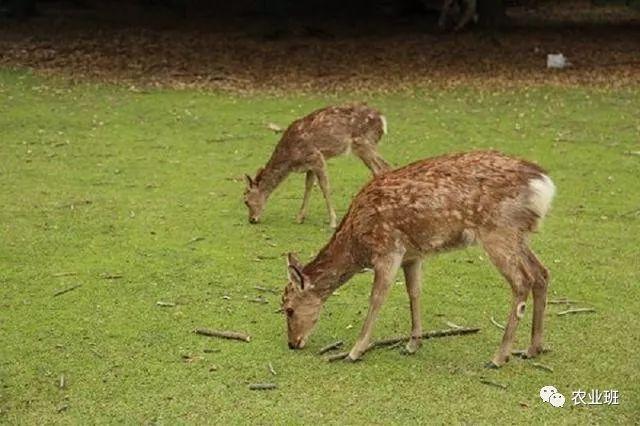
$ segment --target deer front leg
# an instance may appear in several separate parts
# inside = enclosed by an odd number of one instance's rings
[[[411,333],[411,337],[405,348],[407,354],[414,354],[421,347],[422,331],[420,302],[421,284],[422,260],[418,259],[404,265],[403,266],[406,287],[409,298],[410,305],[412,326]]]
[[[330,198],[330,190],[327,172],[327,168],[324,159],[322,159],[321,166],[314,170],[315,173],[318,179],[318,182],[324,196],[330,220],[330,227],[335,229],[336,225],[336,214],[332,205]]]
[[[308,209],[308,205],[313,185],[315,180],[315,176],[313,171],[310,170],[306,172],[305,185],[305,190],[302,205],[297,217],[297,223],[303,223],[306,217]]]
[[[476,0],[464,0],[464,11],[462,16],[460,20],[454,29],[454,31],[459,31],[467,25],[472,19],[476,13]]]
[[[374,271],[374,280],[370,297],[370,303],[367,315],[361,331],[357,340],[346,359],[349,361],[355,361],[359,359],[368,347],[376,318],[385,299],[401,264],[404,252],[396,252],[383,259],[379,259],[375,262]]]

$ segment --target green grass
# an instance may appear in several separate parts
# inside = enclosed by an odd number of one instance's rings
[[[278,138],[264,127],[269,121],[283,125],[319,106],[359,97],[236,97],[224,94],[155,90],[144,94],[106,85],[71,86],[61,81],[40,79],[23,72],[2,70],[0,80],[0,423],[22,424],[141,423],[400,423],[640,423],[639,330],[640,157],[624,153],[640,150],[640,92],[537,88],[497,93],[463,90],[372,96],[365,99],[388,115],[390,134],[383,139],[381,153],[396,165],[444,152],[493,147],[537,162],[547,168],[559,188],[552,212],[532,245],[553,273],[549,298],[567,297],[596,308],[598,313],[558,317],[559,305],[548,306],[546,340],[553,351],[539,360],[555,370],[550,374],[516,358],[499,371],[484,370],[502,335],[488,318],[505,319],[511,292],[478,247],[433,258],[424,265],[423,316],[425,329],[446,328],[445,321],[483,328],[478,335],[429,341],[411,358],[392,350],[373,351],[358,364],[326,363],[315,352],[335,338],[353,343],[367,309],[371,275],[358,275],[329,301],[307,349],[295,352],[287,350],[283,317],[276,313],[281,294],[266,294],[269,304],[251,303],[257,284],[279,290],[285,285],[284,252],[295,251],[308,261],[331,235],[319,189],[314,190],[309,220],[303,226],[293,223],[303,190],[303,175],[294,175],[273,194],[260,226],[249,226],[241,199],[244,174],[264,164]],[[369,177],[366,168],[353,156],[330,162],[333,197],[339,215],[346,212],[350,198]],[[409,310],[403,284],[395,285],[375,329],[376,338],[409,332]],[[618,389],[620,406],[572,407],[569,396],[576,389]],[[251,343],[224,341],[194,335],[197,326],[248,331],[253,337]],[[553,383],[569,400],[562,410],[540,402],[538,389]],[[518,347],[527,346],[531,318],[530,309],[518,332]],[[248,391],[248,382],[276,381],[277,391]],[[509,385],[506,391],[479,383],[481,376]],[[56,298],[54,292],[78,284],[83,286]],[[155,306],[159,300],[178,303],[173,309]],[[270,361],[279,375],[272,377],[266,367]],[[105,279],[102,274],[121,274],[119,279]],[[57,386],[62,373],[67,386]]]

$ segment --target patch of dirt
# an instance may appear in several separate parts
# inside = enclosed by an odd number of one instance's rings
[[[377,18],[352,26],[337,22],[307,23],[301,21],[289,22],[287,35],[274,41],[262,36],[269,32],[268,22],[252,19],[164,21],[160,24],[141,25],[102,19],[95,12],[44,11],[42,16],[23,23],[8,23],[0,28],[0,67],[28,67],[40,73],[65,77],[75,81],[113,82],[139,88],[147,86],[182,88],[191,87],[228,90],[235,92],[332,92],[345,91],[384,92],[410,90],[415,88],[469,86],[495,89],[538,85],[634,87],[640,84],[640,13],[626,8],[596,8],[586,1],[571,1],[560,6],[542,5],[536,10],[510,9],[511,24],[508,29],[492,33],[472,29],[458,34],[435,32],[431,17],[396,18],[385,20]],[[560,52],[566,56],[572,66],[561,70],[546,69],[546,54]]]

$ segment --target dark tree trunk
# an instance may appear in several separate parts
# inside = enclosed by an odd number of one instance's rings
[[[477,12],[480,25],[485,27],[494,28],[503,24],[506,20],[506,9],[504,0],[477,0]]]
[[[8,3],[9,14],[13,17],[22,20],[36,15],[36,0],[9,0]]]

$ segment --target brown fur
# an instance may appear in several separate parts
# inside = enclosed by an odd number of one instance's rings
[[[540,218],[531,200],[535,195],[530,182],[545,178],[545,172],[535,164],[491,151],[447,155],[420,161],[376,177],[359,192],[332,238],[314,259],[304,267],[293,257],[289,258],[290,279],[283,297],[283,307],[291,313],[288,318],[290,347],[303,347],[324,302],[338,287],[364,268],[373,268],[375,275],[368,316],[358,340],[350,354],[350,359],[357,359],[368,345],[375,318],[399,267],[404,269],[412,314],[412,339],[406,349],[411,353],[419,347],[421,333],[419,295],[422,258],[426,255],[467,246],[477,241],[481,242],[489,257],[511,285],[513,296],[513,303],[503,341],[493,360],[493,365],[500,366],[507,360],[523,304],[530,290],[534,293],[534,318],[530,356],[538,355],[542,347],[542,322],[549,273],[527,246],[527,235],[534,230]],[[549,204],[553,195],[553,185],[549,179],[550,191]],[[313,318],[306,321],[297,315]]]
[[[307,211],[310,192],[316,178],[324,195],[329,213],[331,226],[335,227],[336,217],[330,199],[326,160],[336,156],[351,152],[355,153],[375,175],[389,169],[388,165],[377,152],[377,145],[384,131],[384,119],[378,111],[364,105],[349,105],[347,106],[333,106],[318,110],[292,123],[286,130],[265,167],[259,170],[254,179],[247,175],[247,189],[245,193],[245,203],[249,210],[249,221],[253,223],[257,222],[272,191],[292,172],[306,172],[305,192],[302,206],[298,215],[298,222],[304,221]]]

